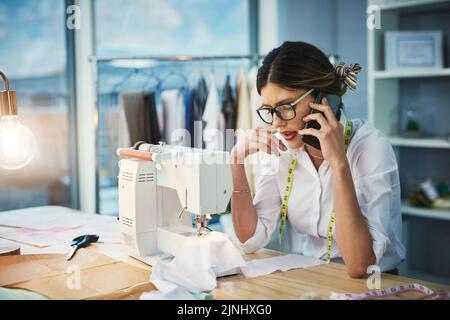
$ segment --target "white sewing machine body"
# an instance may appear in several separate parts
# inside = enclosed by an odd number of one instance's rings
[[[225,212],[232,192],[231,171],[229,163],[229,154],[225,152],[161,145],[155,145],[151,147],[152,161],[136,159],[121,159],[119,163],[120,170],[118,183],[119,193],[119,211],[121,230],[123,241],[130,255],[151,265],[157,262],[160,258],[168,255],[175,256],[182,246],[187,237],[197,237],[198,233],[192,224],[192,214],[199,215],[205,215]],[[184,214],[179,215],[184,210]]]

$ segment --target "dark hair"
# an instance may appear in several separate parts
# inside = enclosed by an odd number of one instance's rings
[[[310,44],[303,42],[285,42],[279,47],[274,49],[267,55],[258,71],[257,78],[257,89],[259,94],[261,94],[261,89],[269,82],[277,84],[288,89],[313,89],[329,94],[344,95],[348,86],[344,80],[343,76],[337,74],[344,75],[344,69],[340,70],[336,69],[325,54],[318,48]],[[349,67],[348,65],[342,64],[342,68]]]

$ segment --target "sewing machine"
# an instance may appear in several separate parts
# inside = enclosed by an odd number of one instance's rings
[[[231,171],[228,152],[208,151],[200,149],[166,145],[161,142],[159,145],[141,144],[131,148],[124,148],[118,149],[118,156],[123,157],[119,162],[120,173],[118,179],[120,224],[123,241],[131,256],[147,263],[153,265],[159,260],[168,256],[176,256],[188,237],[208,236],[208,222],[211,215],[225,212],[232,192]]]

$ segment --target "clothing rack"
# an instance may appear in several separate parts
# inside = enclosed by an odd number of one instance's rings
[[[178,55],[172,56],[146,56],[138,57],[140,56],[118,57],[105,57],[91,56],[89,59],[90,62],[96,62],[94,63],[103,62],[110,62],[120,60],[147,60],[165,62],[201,61],[224,60],[242,60],[247,59],[251,60],[256,61],[265,57],[265,55],[253,54],[249,55],[233,55],[199,56]]]
[[[111,57],[91,56],[87,59],[92,63],[96,81],[95,82],[95,90],[97,97],[95,103],[95,111],[98,117],[100,117],[100,104],[99,95],[100,95],[98,78],[101,64],[104,63],[109,63],[117,61],[129,61],[130,63],[128,68],[136,70],[140,68],[136,66],[133,66],[133,61],[149,61],[173,64],[181,64],[193,62],[210,62],[214,66],[214,61],[228,61],[235,60],[233,61],[245,60],[251,64],[251,66],[257,66],[262,58],[266,55],[255,54],[250,54],[246,55],[220,55],[202,56],[174,55],[134,56],[119,56]],[[100,133],[99,118],[95,127],[95,147],[97,151],[101,147],[99,137]],[[100,211],[100,185],[97,183],[98,192],[96,192],[96,210]],[[100,180],[100,159],[96,157],[96,165],[95,167],[96,175]],[[141,67],[143,70],[146,67]]]

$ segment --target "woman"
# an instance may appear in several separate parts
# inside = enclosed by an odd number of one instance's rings
[[[397,164],[394,153],[387,139],[366,121],[357,119],[342,124],[330,108],[325,97],[320,103],[313,103],[318,92],[341,96],[345,94],[347,87],[356,88],[356,74],[360,70],[359,66],[340,64],[336,67],[331,64],[326,55],[317,48],[304,42],[287,42],[269,53],[258,71],[257,88],[263,103],[258,112],[262,120],[272,127],[254,129],[236,144],[231,152],[233,181],[232,214],[235,232],[245,252],[253,252],[267,245],[274,235],[282,242],[285,250],[323,259],[343,260],[348,274],[352,278],[364,277],[370,265],[378,265],[383,272],[395,272],[398,265],[404,260],[405,250],[401,242],[400,190]],[[252,199],[243,163],[246,157],[259,151],[264,152],[273,165],[261,173]],[[319,139],[320,149],[304,143],[301,137],[305,135],[311,135]],[[320,129],[305,128],[305,123],[314,120],[320,124]],[[321,112],[311,114],[311,109]],[[344,124],[347,134],[344,138]]]

